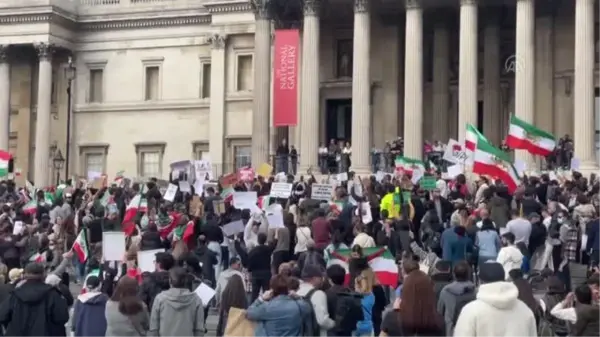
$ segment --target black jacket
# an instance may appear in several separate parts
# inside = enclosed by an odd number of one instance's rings
[[[258,245],[250,250],[248,254],[248,263],[247,268],[249,272],[270,271],[271,267],[271,254],[273,250],[270,246],[264,245]]]
[[[169,277],[168,271],[157,271],[159,272],[145,273],[142,276],[142,284],[140,288],[140,293],[139,297],[146,305],[149,311],[151,310],[153,302],[156,296],[161,292],[170,288]]]
[[[195,251],[195,253],[199,259],[202,266],[202,271],[203,279],[210,281],[214,286],[216,283],[216,278],[215,274],[214,267],[218,262],[218,260],[215,252],[209,250],[207,246],[199,246]]]
[[[164,246],[160,236],[160,233],[157,231],[146,231],[141,235],[140,250],[143,251],[148,250],[152,250],[164,248]]]
[[[0,304],[0,324],[6,327],[6,335],[11,336],[66,336],[66,332],[65,325],[69,319],[69,314],[67,304],[58,289],[46,284],[41,280],[28,280],[12,292],[7,300]]]

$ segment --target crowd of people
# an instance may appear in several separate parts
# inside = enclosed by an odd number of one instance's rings
[[[348,171],[347,181],[337,181],[330,200],[313,199],[312,188],[320,182],[313,176],[267,177],[205,184],[202,191],[179,189],[169,201],[155,179],[131,184],[120,181],[97,186],[69,180],[60,188],[32,191],[9,180],[0,182],[0,331],[6,336],[65,336],[70,307],[73,312],[69,327],[75,336],[202,336],[207,332],[206,319],[212,312],[218,314],[217,336],[249,335],[264,336],[539,336],[590,336],[599,334],[598,265],[600,260],[599,183],[596,176],[584,177],[576,171],[569,176],[525,177],[516,192],[509,194],[506,186],[490,177],[463,174],[445,181],[440,171],[425,174],[436,178],[435,188],[424,188],[411,181],[411,174],[359,177]],[[106,261],[102,250],[105,232],[126,232],[126,252],[120,261]],[[389,254],[397,266],[397,280],[391,284],[382,280],[376,254]],[[242,207],[229,196],[230,186],[235,192],[256,191],[260,204]],[[288,198],[270,197],[272,185],[278,181],[293,185]],[[154,270],[142,270],[141,252],[154,251]],[[271,223],[273,204],[283,211],[282,224]],[[576,266],[585,266],[585,279],[574,278],[570,271]],[[84,286],[81,294],[72,295],[68,285],[76,282]],[[169,183],[179,186],[183,176],[172,175]]]

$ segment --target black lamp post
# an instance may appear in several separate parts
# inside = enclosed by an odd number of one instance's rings
[[[74,64],[71,55],[68,59],[68,64],[65,70],[65,77],[67,81],[67,119],[66,142],[66,153],[64,161],[65,161],[65,180],[69,177],[70,150],[71,125],[72,103],[72,84],[75,78],[76,74],[76,68]]]
[[[60,182],[60,171],[65,163],[65,157],[64,159],[62,153],[59,148],[56,153],[53,159],[53,164],[56,174],[56,186],[58,186]]]

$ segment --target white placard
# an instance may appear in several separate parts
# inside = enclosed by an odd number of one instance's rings
[[[270,228],[282,228],[284,227],[283,216],[283,209],[281,205],[276,203],[269,206],[265,211],[268,223]]]
[[[179,181],[179,190],[182,192],[186,192],[190,193],[191,191],[191,187],[189,182],[187,181]]]
[[[464,166],[459,164],[454,164],[456,165],[449,166],[447,169],[447,176],[449,179],[453,179],[457,177],[458,175],[463,174],[464,170]]]
[[[171,183],[170,183],[167,188],[162,198],[168,201],[173,202],[174,199],[176,195],[178,188],[178,186]]]
[[[210,302],[215,295],[217,293],[212,288],[203,283],[201,283],[194,291],[194,292],[201,300],[204,307],[207,307]]]
[[[443,156],[443,159],[455,164],[463,164],[468,160],[468,156],[463,145],[457,141],[453,139],[449,139],[446,149]]]
[[[138,266],[141,272],[155,272],[155,267],[154,263],[155,261],[155,256],[157,253],[164,252],[164,249],[153,249],[155,250],[138,251],[137,258]]]
[[[197,160],[193,162],[193,165],[195,173],[196,180],[213,180],[214,178],[213,176],[212,165],[210,161],[203,158],[203,160]]]
[[[411,181],[412,183],[416,185],[424,175],[424,172],[420,169],[414,169],[412,174]]]
[[[235,235],[237,234],[244,231],[245,226],[242,220],[236,220],[223,225],[222,230],[226,237],[227,236]]]
[[[387,173],[383,171],[377,171],[376,176],[376,178],[375,176],[377,182],[379,182],[383,181],[383,180],[388,173]]]
[[[257,192],[254,191],[250,192],[233,192],[233,204],[234,208],[239,209],[248,209],[252,210],[256,208],[257,198]]]
[[[347,172],[345,172],[337,174],[336,179],[341,182],[346,181],[348,180],[348,176]]]
[[[283,183],[272,183],[271,186],[270,195],[271,197],[282,198],[289,198],[291,194],[293,184]]]
[[[330,184],[312,184],[311,189],[312,189],[311,193],[311,197],[312,199],[329,201],[332,197],[334,188],[335,187]]]
[[[22,221],[15,221],[15,223],[13,229],[13,235],[21,235],[26,227]]]
[[[363,223],[366,224],[367,224],[373,221],[371,209],[369,201],[361,204],[361,218]]]
[[[126,251],[125,232],[103,232],[102,247],[103,257],[104,261],[122,261]]]

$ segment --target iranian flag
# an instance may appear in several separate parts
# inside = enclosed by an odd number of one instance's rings
[[[0,177],[4,177],[8,175],[9,167],[9,163],[12,157],[12,156],[9,152],[1,151],[0,149]]]
[[[412,175],[414,170],[421,170],[421,172],[425,172],[425,164],[423,161],[416,159],[406,157],[398,156],[395,160],[395,167],[397,172],[402,172],[406,174]]]
[[[258,207],[262,210],[266,210],[270,204],[270,199],[272,198],[268,195],[264,196],[262,196],[258,197],[257,203]]]
[[[22,209],[23,213],[27,215],[32,215],[36,213],[37,209],[37,201],[34,199],[32,199],[23,206]]]
[[[194,223],[193,221],[189,221],[186,225],[179,226],[174,229],[173,232],[174,235],[173,240],[174,242],[179,240],[183,240],[186,244],[188,244],[190,239],[193,237],[194,233]]]
[[[556,146],[556,141],[553,135],[534,126],[513,115],[511,115],[509,133],[506,139],[506,145],[512,149],[521,149],[535,155],[546,156],[552,153]]]
[[[129,203],[127,207],[124,215],[122,224],[123,226],[123,230],[127,236],[131,236],[135,228],[135,218],[138,212],[147,212],[147,201],[144,197],[143,199],[141,194],[137,194]]]
[[[507,154],[501,150],[493,146],[483,139],[479,139],[477,142],[477,147],[474,154],[473,172],[477,174],[490,176],[499,179],[505,183],[512,194],[520,184],[520,180],[517,172]]]
[[[117,172],[115,177],[113,183],[120,186],[121,185],[124,178],[124,175],[125,171],[123,170],[118,172]]]
[[[373,270],[378,278],[380,284],[395,287],[398,285],[398,267],[395,262],[395,260],[390,251],[384,247],[376,247],[372,248],[367,248],[363,249],[363,255],[367,258],[369,265]],[[332,252],[329,259],[328,266],[335,264],[342,266],[346,271],[346,283],[347,285],[350,279],[348,263],[350,259],[351,249],[341,249]]]
[[[481,139],[488,142],[485,136],[483,136],[476,127],[471,124],[467,124],[466,134],[465,139],[465,151],[467,155],[467,162],[472,163],[478,140]]]
[[[90,254],[89,246],[88,245],[86,235],[86,230],[82,229],[79,233],[73,245],[71,250],[76,254],[80,262],[83,263],[85,262]]]
[[[41,253],[36,253],[32,255],[29,259],[30,262],[41,263],[46,262],[47,260],[47,254],[45,251]]]

